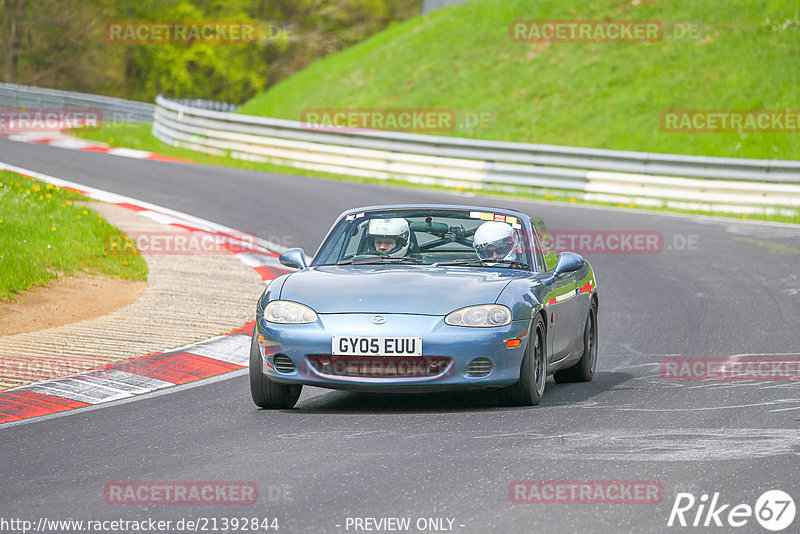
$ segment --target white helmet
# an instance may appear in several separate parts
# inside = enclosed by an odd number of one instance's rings
[[[369,222],[367,233],[368,242],[368,246],[371,251],[377,251],[374,240],[376,238],[390,238],[395,239],[395,247],[383,254],[395,257],[401,257],[405,255],[409,247],[409,235],[410,235],[408,222],[402,218],[389,218],[385,219],[374,219]]]
[[[473,246],[479,258],[484,259],[493,259],[496,252],[498,259],[508,259],[514,247],[514,230],[509,224],[497,221],[489,221],[484,223],[476,230],[473,240]]]

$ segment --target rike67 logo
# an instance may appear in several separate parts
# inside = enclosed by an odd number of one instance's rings
[[[721,502],[719,492],[715,492],[709,501],[709,494],[702,494],[698,500],[692,493],[677,493],[667,524],[668,526],[693,527],[726,527],[741,527],[750,523],[753,517],[764,528],[770,531],[781,531],[792,525],[796,514],[796,509],[794,501],[790,495],[780,490],[770,490],[762,494],[756,501],[754,507],[744,503],[733,505]]]

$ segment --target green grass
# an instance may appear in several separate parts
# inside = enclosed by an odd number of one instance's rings
[[[0,301],[15,300],[17,296],[36,286],[46,286],[51,280],[63,275],[71,275],[82,272],[134,280],[146,280],[147,264],[139,254],[114,254],[107,250],[108,236],[120,234],[118,229],[109,224],[96,212],[90,208],[76,204],[77,201],[87,201],[86,197],[69,190],[57,187],[8,171],[0,171]]]
[[[483,0],[441,10],[394,26],[342,52],[328,56],[255,97],[239,109],[241,113],[300,120],[303,110],[339,108],[445,108],[460,114],[486,112],[493,118],[484,128],[470,128],[465,123],[444,135],[585,147],[744,158],[797,159],[800,152],[800,133],[664,133],[660,127],[661,112],[673,109],[800,109],[800,19],[796,3],[783,0],[695,0],[691,2],[598,0],[589,3],[579,0]],[[656,43],[564,43],[538,44],[511,42],[508,23],[521,19],[571,19],[662,20],[669,27],[685,20],[702,25],[703,38],[683,40],[668,38]]]

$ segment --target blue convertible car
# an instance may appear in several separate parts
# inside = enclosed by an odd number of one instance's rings
[[[370,391],[418,391],[463,388],[494,388],[503,405],[535,405],[542,399],[547,375],[553,374],[557,382],[590,381],[594,376],[597,354],[597,289],[592,266],[576,253],[554,251],[552,238],[543,221],[513,210],[449,205],[397,205],[359,208],[340,214],[309,265],[302,249],[288,249],[279,258],[283,265],[300,270],[275,278],[258,300],[249,369],[252,398],[257,406],[268,408],[290,408],[296,403],[304,384],[328,388]]]

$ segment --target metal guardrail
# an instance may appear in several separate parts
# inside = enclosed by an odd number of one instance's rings
[[[171,99],[172,102],[175,102],[189,107],[215,111],[228,112],[234,112],[238,107],[237,105],[222,101],[203,99]]]
[[[661,154],[478,140],[439,136],[377,131],[352,132],[324,131],[300,122],[197,109],[158,96],[152,133],[164,142],[209,153],[254,161],[268,162],[335,173],[468,187],[478,189],[485,187],[542,191],[562,190],[579,193],[585,199],[741,212],[796,212],[800,204],[800,161],[759,160]]]
[[[127,122],[146,123],[152,122],[155,107],[153,104],[97,95],[4,83],[0,83],[0,107],[19,109],[96,109],[102,112],[103,120],[106,124]]]

